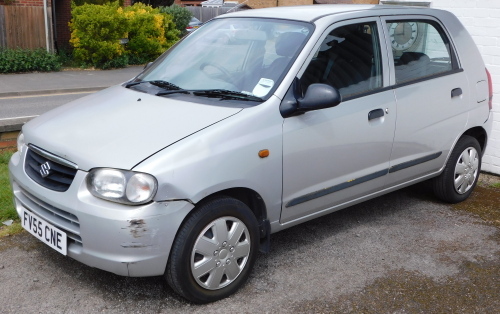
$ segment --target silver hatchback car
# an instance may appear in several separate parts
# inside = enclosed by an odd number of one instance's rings
[[[491,126],[491,80],[473,40],[455,16],[442,10],[388,6],[319,5],[242,11],[217,17],[184,39],[130,81],[67,104],[26,123],[9,166],[16,207],[24,228],[59,252],[90,266],[125,276],[163,276],[177,293],[196,303],[210,302],[233,294],[248,277],[259,251],[269,251],[270,234],[424,180],[431,179],[438,199],[453,203],[465,200],[475,187]]]

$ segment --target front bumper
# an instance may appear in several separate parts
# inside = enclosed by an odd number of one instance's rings
[[[99,199],[90,194],[85,183],[87,172],[79,170],[67,192],[58,192],[42,187],[25,174],[24,162],[27,146],[22,153],[15,153],[10,160],[9,168],[16,209],[19,215],[23,207],[68,234],[68,256],[87,265],[120,275],[137,277],[162,275],[165,270],[170,250],[177,231],[185,217],[192,210],[193,205],[187,201],[154,202],[139,206],[128,206]]]

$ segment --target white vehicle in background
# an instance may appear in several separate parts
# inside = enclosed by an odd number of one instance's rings
[[[195,17],[192,17],[187,27],[186,26],[186,31],[188,32],[192,32],[197,29],[202,25],[202,22]]]

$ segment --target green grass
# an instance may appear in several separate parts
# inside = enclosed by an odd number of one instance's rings
[[[11,219],[17,219],[17,214],[13,205],[13,198],[9,181],[8,164],[9,159],[12,155],[12,152],[0,152],[0,222]]]
[[[495,183],[490,186],[497,188],[500,188],[500,182],[496,183]]]
[[[8,162],[13,153],[8,151],[0,152],[0,237],[5,235],[18,233],[22,231],[22,227],[19,226],[17,213],[14,207],[13,201],[13,197],[9,181]],[[16,221],[13,225],[9,226],[2,225],[2,221],[11,220],[11,219]]]

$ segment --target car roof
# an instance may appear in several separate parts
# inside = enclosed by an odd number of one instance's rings
[[[253,17],[274,18],[296,20],[310,22],[314,21],[322,17],[330,15],[349,12],[370,11],[377,11],[377,14],[391,14],[394,10],[399,9],[411,10],[413,14],[417,14],[422,13],[422,10],[429,12],[436,10],[419,7],[410,7],[391,5],[374,5],[352,4],[345,5],[341,4],[323,4],[321,5],[312,5],[294,6],[276,7],[260,9],[246,10],[218,16],[217,18],[236,17]]]

